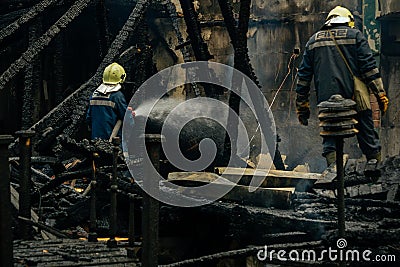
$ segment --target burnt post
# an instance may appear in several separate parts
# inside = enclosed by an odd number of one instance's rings
[[[98,153],[93,153],[92,158],[92,180],[90,184],[91,195],[90,204],[90,231],[88,235],[88,241],[91,242],[97,242],[97,234],[96,230],[97,226],[96,205],[96,189],[97,185],[96,174],[96,166],[95,159],[99,157]]]
[[[12,224],[11,204],[10,191],[10,178],[8,158],[8,146],[15,139],[10,135],[0,135],[0,172],[2,176],[0,179],[0,266],[13,266],[13,251]]]
[[[354,109],[356,104],[353,100],[345,99],[340,95],[333,95],[330,99],[319,104],[319,113],[320,125],[322,128],[320,135],[327,138],[334,138],[336,143],[336,165],[337,175],[336,179],[337,189],[338,213],[338,231],[340,239],[345,237],[345,213],[344,190],[344,177],[343,152],[344,138],[348,138],[354,136],[358,131],[355,127],[357,121],[353,118],[357,113]]]
[[[121,142],[119,137],[113,137],[112,141],[113,147],[113,163],[112,176],[110,190],[111,201],[110,214],[110,221],[111,219],[110,228],[110,240],[106,243],[110,247],[116,247],[117,243],[115,239],[117,231],[117,192],[118,188],[117,183],[117,163],[118,159],[119,147]]]
[[[129,199],[129,221],[128,232],[129,246],[127,249],[127,256],[130,258],[136,258],[136,255],[134,247],[135,247],[135,201],[137,197],[135,194],[128,193]]]
[[[152,167],[147,165],[143,167],[145,176],[143,182],[144,187],[150,189],[154,193],[153,197],[145,192],[143,196],[143,210],[142,223],[143,241],[142,245],[143,249],[142,256],[142,265],[146,267],[153,267],[158,266],[158,249],[159,211],[159,203],[157,199],[153,198],[154,194],[157,194],[159,189],[158,178],[156,177],[148,177],[155,174]],[[145,134],[145,140],[147,152],[154,167],[159,174],[160,171],[160,162],[161,144],[164,139],[162,135],[156,134]]]
[[[20,168],[20,178],[19,201],[19,216],[24,218],[31,219],[31,201],[30,197],[31,181],[31,160],[32,152],[31,139],[35,134],[35,132],[30,130],[17,131],[15,135],[19,138]],[[31,238],[32,232],[32,226],[24,220],[19,220],[19,230],[21,238],[26,240]]]

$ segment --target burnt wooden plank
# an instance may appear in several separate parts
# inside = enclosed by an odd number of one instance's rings
[[[272,170],[259,170],[246,168],[246,169],[239,168],[225,167],[218,167],[214,169],[216,173],[231,181],[235,181],[239,180],[239,184],[244,185],[249,185],[252,179],[255,178],[259,179],[264,178],[261,187],[295,187],[297,191],[307,191],[312,188],[313,184],[321,178],[321,174],[315,173],[306,173],[290,171]]]
[[[230,181],[225,179],[224,178],[213,173],[199,172],[173,172],[168,175],[168,180],[175,183],[175,184],[187,186],[199,186],[213,182],[215,189],[224,189],[227,187],[233,187],[227,194],[222,197],[222,199],[248,205],[253,205],[263,207],[287,208],[290,206],[292,195],[296,189],[292,187],[286,188],[256,188],[240,185],[236,185]],[[215,198],[215,191],[210,190],[205,192],[199,193],[197,192],[196,188],[191,189],[190,187],[182,187],[180,190],[183,194],[196,195],[207,198]]]

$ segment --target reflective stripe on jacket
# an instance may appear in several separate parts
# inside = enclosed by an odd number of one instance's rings
[[[352,98],[354,85],[352,76],[339,53],[331,36],[330,30],[334,34],[339,46],[346,58],[354,74],[364,80],[367,84],[376,79],[380,78],[380,73],[376,66],[376,62],[366,39],[362,33],[357,29],[346,26],[337,26],[332,28],[319,31],[312,36],[307,43],[303,56],[303,59],[299,69],[298,75],[299,79],[297,85],[296,92],[301,95],[308,95],[312,79],[314,76],[314,83],[317,94],[317,99],[318,103],[328,100],[332,94],[340,94],[346,98]]]
[[[92,139],[99,138],[108,140],[117,121],[119,120],[123,120],[127,107],[126,101],[124,96],[122,92],[118,91],[105,94],[96,91],[91,95],[90,101],[89,108],[87,112],[87,121],[91,127],[91,135]]]

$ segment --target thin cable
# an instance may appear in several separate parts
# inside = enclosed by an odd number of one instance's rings
[[[291,88],[289,92],[289,109],[288,116],[286,122],[287,123],[290,119],[291,114],[292,110],[292,95],[293,89],[295,85],[295,82],[297,78],[298,74],[298,68],[294,66],[293,65],[293,69],[294,69],[296,74],[294,76],[292,80],[292,84]]]
[[[272,100],[268,111],[270,111],[275,101],[277,96],[281,90],[287,79],[291,73],[291,65],[294,60],[295,59],[296,59],[298,55],[293,53],[290,58],[287,67],[288,71],[284,79],[280,85]]]
[[[287,79],[291,73],[291,66],[293,62],[298,56],[297,54],[293,53],[290,58],[287,67],[288,71],[284,79],[280,85],[273,98],[270,105],[269,106],[268,112],[271,110],[272,106],[274,103],[278,94],[281,90]],[[254,134],[251,138],[248,144],[242,151],[239,155],[245,151],[250,145],[253,140],[254,140],[255,136],[258,132],[260,128],[260,124],[258,121],[258,125]],[[295,79],[294,79],[291,86],[291,92],[295,84],[294,83]],[[296,78],[297,76],[297,71],[295,77]]]

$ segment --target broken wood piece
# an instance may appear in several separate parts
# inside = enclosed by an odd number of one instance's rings
[[[15,209],[19,210],[19,193],[15,190],[13,186],[10,186],[11,196],[11,202]],[[54,240],[58,238],[54,235],[45,231],[41,231],[42,236],[46,241],[46,239],[50,239]],[[31,218],[33,222],[37,223],[39,221],[39,217],[31,208]]]
[[[238,181],[239,184],[244,185],[249,185],[253,178],[264,178],[261,187],[295,187],[296,191],[307,191],[312,188],[314,183],[320,179],[321,179],[321,174],[315,173],[304,173],[291,171],[271,170],[261,169],[263,170],[237,168],[227,167],[215,167],[215,172],[230,181],[234,182]]]
[[[34,156],[32,157],[31,158],[31,163],[35,163],[46,164],[46,163],[51,164],[55,164],[57,162],[57,158],[48,156]],[[15,161],[19,162],[20,158],[21,157],[11,157],[10,156],[9,161]]]
[[[214,173],[198,172],[173,172],[168,175],[168,181],[172,182],[183,187],[179,189],[182,194],[195,195],[207,198],[215,198],[214,192],[210,191],[206,191],[204,196],[204,192],[198,193],[195,187],[213,183],[216,188],[233,187],[229,192],[222,197],[222,199],[236,202],[241,204],[265,207],[288,208],[291,203],[292,195],[295,191],[295,187],[281,188],[252,188],[248,186],[238,185]],[[192,186],[193,188],[187,187]]]
[[[380,197],[382,200],[386,200],[388,192],[388,190],[384,189],[381,184],[360,184],[362,185],[358,185],[345,187],[345,195],[346,197],[355,198],[359,197],[368,198],[370,197],[375,199]],[[315,192],[320,195],[323,196],[330,198],[336,198],[336,190],[328,189],[314,189]]]
[[[50,233],[59,238],[71,238],[71,237],[52,227],[39,222],[35,222],[30,219],[20,216],[18,216],[18,219],[22,220],[30,224],[39,228],[40,229],[44,230],[49,233]]]

